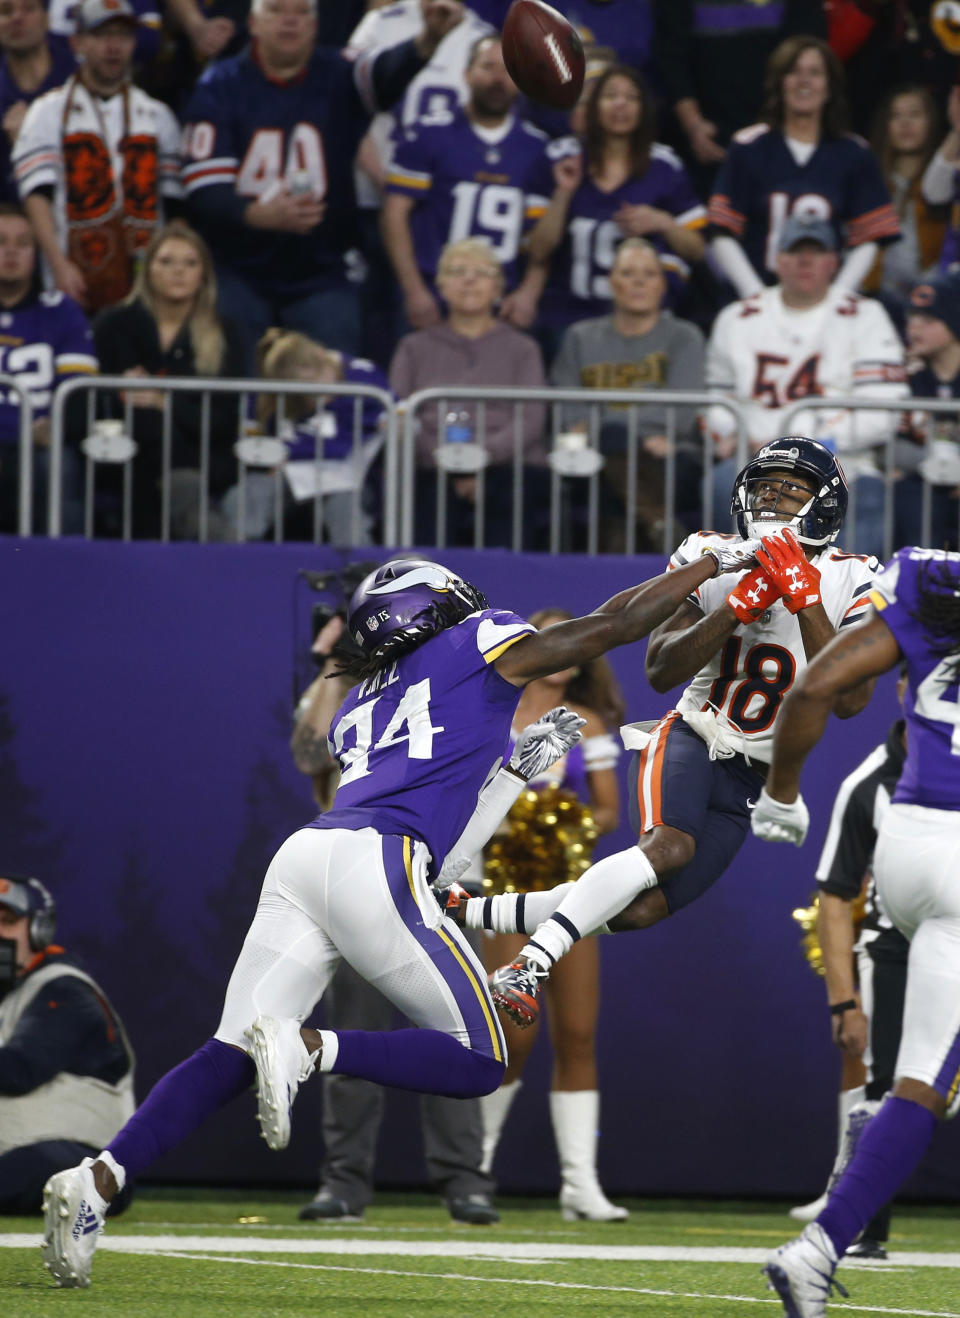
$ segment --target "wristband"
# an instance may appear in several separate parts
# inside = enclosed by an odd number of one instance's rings
[[[856,1000],[852,999],[843,1002],[831,1005],[829,1011],[832,1016],[842,1016],[846,1011],[858,1008]]]

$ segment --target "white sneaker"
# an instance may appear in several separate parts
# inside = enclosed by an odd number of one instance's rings
[[[805,1223],[814,1221],[826,1206],[828,1199],[827,1191],[825,1191],[819,1198],[807,1204],[794,1207],[789,1210],[789,1215],[793,1220]]]
[[[783,1302],[785,1318],[826,1318],[826,1305],[831,1289],[835,1288],[845,1299],[848,1294],[844,1287],[833,1277],[838,1260],[831,1240],[817,1223],[810,1223],[800,1236],[782,1246],[769,1255],[763,1270],[769,1279],[769,1288],[776,1291]]]
[[[567,1221],[584,1220],[599,1222],[616,1222],[625,1221],[629,1216],[629,1212],[626,1208],[612,1204],[598,1185],[579,1189],[568,1185],[562,1187],[560,1195],[560,1204],[563,1219]]]
[[[92,1259],[104,1226],[104,1202],[95,1188],[92,1171],[93,1159],[88,1157],[78,1166],[55,1174],[46,1182],[43,1195],[44,1235],[41,1249],[44,1265],[59,1287],[89,1287]]]
[[[271,1150],[278,1151],[286,1148],[290,1137],[290,1110],[301,1083],[312,1074],[319,1050],[309,1054],[300,1035],[300,1023],[293,1019],[280,1019],[261,1015],[244,1033],[249,1045],[249,1053],[257,1068],[258,1118],[262,1135]]]

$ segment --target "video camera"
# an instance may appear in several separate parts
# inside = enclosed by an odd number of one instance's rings
[[[333,617],[338,616],[346,621],[348,604],[357,586],[380,565],[377,560],[365,560],[347,565],[342,569],[320,572],[301,569],[298,574],[313,592],[332,597],[336,604],[329,600],[313,603],[311,610],[310,640],[312,645],[323,628]],[[312,661],[322,667],[323,656],[316,655],[311,651]]]

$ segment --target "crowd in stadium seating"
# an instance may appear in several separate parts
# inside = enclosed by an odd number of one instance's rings
[[[747,402],[749,442],[757,447],[802,398],[854,392],[863,397],[960,396],[953,327],[960,319],[960,226],[950,212],[960,194],[960,47],[922,3],[800,0],[788,5],[556,0],[584,35],[589,60],[583,98],[568,117],[524,99],[508,77],[497,37],[509,0],[253,0],[175,0],[154,9],[149,0],[0,0],[0,195],[12,218],[22,206],[37,254],[26,292],[0,222],[0,373],[20,378],[34,405],[35,517],[43,517],[50,405],[58,382],[81,371],[250,378],[280,330],[301,337],[294,378],[310,379],[308,361],[341,363],[321,380],[389,382],[397,398],[432,384],[706,389]],[[203,536],[259,538],[277,530],[273,473],[252,473],[239,510],[233,443],[258,422],[230,400],[213,403],[208,446],[201,436],[199,401],[181,396],[167,418],[161,393],[139,390],[99,400],[100,416],[133,414],[133,534],[160,534],[159,478],[169,489],[164,523],[174,537],[197,535],[202,485],[211,494]],[[436,419],[424,415],[417,450],[417,539],[437,534],[437,479],[444,485],[445,542],[475,543],[477,475],[445,468],[434,453],[447,439],[487,439],[483,543],[511,543],[514,465],[522,463],[524,544],[545,547],[549,478],[544,462],[558,424],[555,410],[526,408],[516,460],[506,415],[468,403]],[[843,453],[858,481],[853,519],[863,548],[879,548],[887,489],[896,490],[896,543],[920,536],[924,486],[933,485],[937,542],[957,543],[956,426],[950,417],[810,410],[803,424]],[[675,447],[677,532],[699,519],[703,444],[712,440],[717,462],[733,461],[729,435],[715,410],[681,416],[672,442],[655,410],[642,416],[637,486],[638,543],[659,547],[665,449]],[[370,450],[360,471],[362,516],[338,517],[335,497],[316,518],[297,508],[310,496],[291,468],[280,502],[286,534],[374,541],[379,533],[382,454]],[[281,437],[334,461],[344,459],[354,419],[319,396]],[[19,426],[11,393],[0,432],[0,531],[16,529]],[[73,409],[64,472],[63,530],[82,531],[83,465],[77,446],[88,427]],[[622,512],[626,480],[623,426],[603,420],[604,498]],[[647,268],[657,305],[631,313],[617,254],[624,239],[642,240],[625,265]],[[121,472],[98,473],[95,533],[121,534]],[[81,310],[93,327],[85,352],[48,326],[78,321]],[[276,436],[289,419],[261,406],[258,421]],[[942,327],[948,350],[931,348],[926,322]],[[898,432],[894,466],[885,465],[886,439]],[[840,339],[858,349],[836,358]]]

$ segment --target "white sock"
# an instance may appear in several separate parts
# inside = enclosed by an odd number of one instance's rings
[[[468,928],[491,930],[498,933],[531,933],[554,912],[574,885],[571,881],[548,890],[524,893],[509,893],[488,897],[478,897],[469,899],[466,904],[466,924]]]
[[[126,1179],[125,1168],[117,1162],[111,1153],[107,1150],[103,1150],[94,1161],[101,1161],[106,1165],[112,1174],[116,1182],[118,1192],[122,1191],[125,1185]]]
[[[322,1049],[319,1068],[320,1073],[330,1072],[337,1059],[339,1048],[338,1037],[336,1031],[324,1030],[319,1031],[322,1042]]]
[[[657,876],[651,864],[641,850],[635,846],[596,862],[574,883],[553,915],[535,930],[533,937],[520,954],[548,970],[582,936],[598,929],[626,907],[640,892],[657,884]]]
[[[481,1173],[488,1174],[492,1165],[502,1130],[512,1105],[521,1085],[520,1079],[500,1085],[498,1089],[489,1094],[482,1096],[479,1100],[483,1128]]]

